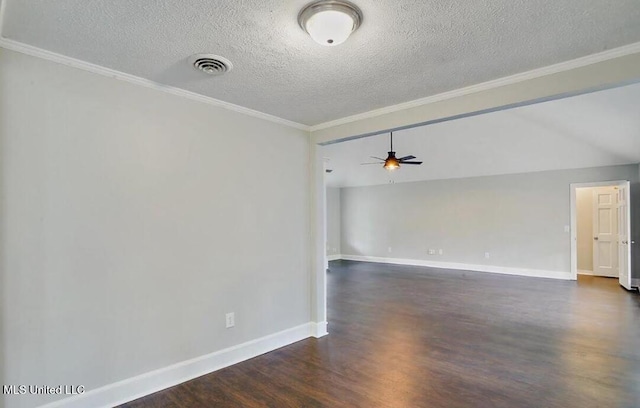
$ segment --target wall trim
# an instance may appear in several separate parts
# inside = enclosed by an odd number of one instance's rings
[[[32,56],[41,58],[91,72],[165,92],[184,97],[294,128],[312,133],[316,131],[357,121],[376,117],[387,114],[488,90],[574,69],[640,52],[640,42],[634,43],[563,62],[473,85],[434,95],[341,118],[310,126],[292,121],[262,112],[168,85],[164,85],[154,81],[70,57],[3,37],[2,32],[6,1],[0,1],[0,47]]]
[[[301,325],[237,345],[202,356],[184,361],[95,389],[89,391],[83,394],[67,398],[44,405],[39,408],[58,408],[113,407],[137,399],[195,378],[244,361],[310,337],[320,337],[327,334],[326,329],[326,322],[310,322]]]
[[[126,73],[52,52],[16,41],[0,37],[0,47],[13,51],[54,62],[71,67],[145,87],[215,106],[257,118],[305,131],[309,132],[309,126],[295,122],[262,112],[227,102],[180,88],[159,83],[151,80]]]
[[[574,69],[640,52],[640,42],[637,42],[598,53],[516,74],[434,95],[394,105],[381,108],[310,126],[309,129],[312,133],[316,131],[350,123],[361,120],[374,118],[383,115],[426,105],[471,94],[521,82]]]
[[[490,265],[472,264],[434,261],[411,259],[391,258],[367,256],[355,255],[343,255],[342,259],[356,261],[373,262],[391,264],[429,267],[438,268],[484,272],[532,277],[557,279],[564,280],[573,280],[570,272],[566,271],[556,271],[532,269],[512,267],[506,267]]]
[[[5,0],[0,0],[0,39],[2,39],[2,32],[4,19],[5,9],[7,1]]]
[[[591,270],[586,270],[578,269],[577,272],[577,274],[582,275],[594,275],[594,272]]]
[[[340,254],[335,254],[331,255],[327,255],[328,262],[329,261],[333,261],[342,259],[342,255]]]
[[[322,322],[312,323],[312,336],[316,338],[320,338],[325,336],[329,334],[327,328],[328,324],[327,320]]]

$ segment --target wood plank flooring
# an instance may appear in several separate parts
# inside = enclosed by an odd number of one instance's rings
[[[615,279],[582,277],[576,282],[508,276],[483,273],[345,261],[333,261],[328,276],[329,337],[309,339],[126,404],[122,408],[241,407],[510,407],[613,407],[640,408],[640,295],[622,290]]]

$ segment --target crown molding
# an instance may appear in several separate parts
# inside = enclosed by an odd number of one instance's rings
[[[208,104],[268,121],[308,132],[309,126],[288,120],[272,115],[241,106],[230,103],[172,86],[166,85],[150,80],[73,58],[32,46],[16,41],[0,37],[0,47],[65,65],[138,85]],[[4,2],[0,3],[0,24],[2,20],[2,9]]]
[[[463,96],[525,81],[586,66],[597,63],[633,54],[640,53],[640,42],[635,43],[564,62],[528,71],[497,79],[419,99],[365,112],[358,114],[310,126],[310,132],[321,130],[365,119],[369,119],[391,113],[409,109]]]
[[[418,107],[475,93],[488,90],[574,69],[640,52],[640,42],[638,42],[556,64],[446,92],[337,119],[310,126],[295,122],[262,112],[175,87],[161,84],[157,82],[52,52],[2,37],[2,28],[7,0],[0,0],[0,47],[32,56],[41,58],[66,65],[172,94],[212,105],[297,129],[312,133],[321,130],[365,119],[373,118],[391,113]]]

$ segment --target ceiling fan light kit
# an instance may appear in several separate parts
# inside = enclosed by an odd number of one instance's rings
[[[301,28],[311,36],[311,38],[319,44],[326,46],[335,46],[340,44],[347,40],[350,35],[359,27],[362,21],[362,12],[357,6],[347,1],[337,0],[321,0],[309,4],[302,9],[298,16],[298,22]]]
[[[383,167],[388,170],[394,170],[400,167],[400,164],[398,160],[395,156],[395,152],[394,151],[390,151],[389,153],[388,151],[388,156],[385,161]]]

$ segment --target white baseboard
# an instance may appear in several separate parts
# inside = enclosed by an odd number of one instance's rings
[[[304,339],[311,337],[320,337],[326,335],[327,322],[311,322],[296,327],[192,359],[181,362],[92,390],[80,395],[67,398],[44,405],[39,408],[64,408],[111,407],[116,406],[173,386],[266,353]]]
[[[342,255],[340,254],[336,254],[332,255],[327,255],[328,262],[329,261],[333,261],[342,259]]]
[[[347,260],[372,262],[403,265],[420,266],[449,269],[485,272],[532,277],[549,278],[565,280],[572,280],[571,273],[566,271],[556,271],[532,269],[487,265],[458,263],[434,261],[410,259],[376,257],[356,255],[342,255],[342,259]]]
[[[632,278],[631,281],[631,287],[640,288],[640,279],[636,278]]]
[[[577,269],[577,273],[581,275],[594,275],[594,274],[592,270],[583,270],[579,269],[578,271]]]

